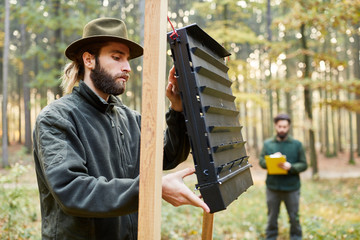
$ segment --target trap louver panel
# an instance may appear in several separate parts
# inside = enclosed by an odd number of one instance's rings
[[[224,62],[224,58],[230,55],[226,50],[199,27],[195,24],[177,30],[178,37],[173,37],[172,32],[167,35],[178,78],[178,83],[182,100],[187,130],[191,146],[198,182],[197,187],[212,213],[223,210],[253,184],[248,159],[244,145],[246,143],[242,137],[241,131],[242,127],[239,122],[239,113],[236,108],[231,88],[231,83],[227,73],[229,69]]]

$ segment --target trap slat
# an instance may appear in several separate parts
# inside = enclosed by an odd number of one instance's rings
[[[225,72],[226,74],[229,69],[226,65],[215,58],[213,57],[205,51],[203,50],[199,47],[193,47],[191,50],[194,55],[199,57],[203,59],[224,72]]]
[[[228,109],[219,107],[211,106],[205,106],[204,109],[206,113],[211,113],[225,115],[234,116],[236,116],[240,113],[236,110]]]
[[[198,74],[202,75],[212,80],[220,83],[226,86],[226,87],[230,87],[232,84],[232,82],[228,79],[210,70],[205,68],[206,67],[198,66],[200,67],[196,67],[195,70]]]
[[[206,86],[201,86],[200,89],[201,92],[205,94],[220,98],[229,101],[234,101],[236,97],[232,95],[225,93],[210,87]]]
[[[209,126],[208,129],[209,132],[212,133],[226,132],[230,132],[241,131],[242,130],[242,126]]]
[[[203,198],[210,208],[212,213],[223,210],[253,184],[248,157],[244,146],[246,142],[243,138],[241,133],[242,127],[239,121],[239,112],[236,108],[235,101],[231,88],[232,83],[229,78],[227,73],[229,69],[225,64],[224,57],[231,55],[225,49],[198,26],[194,24],[177,30],[179,36],[173,39],[169,36],[172,34],[168,32],[168,39],[176,71],[180,93],[182,100],[187,130],[190,142],[198,182],[196,186],[200,191]]]
[[[213,146],[212,148],[214,153],[216,153],[232,149],[239,148],[243,147],[244,146],[246,142],[244,141],[240,142],[238,142],[226,144],[224,144],[217,146]]]

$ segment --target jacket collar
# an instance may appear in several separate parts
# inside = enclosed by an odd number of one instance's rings
[[[74,91],[77,92],[83,97],[93,106],[101,112],[104,113],[112,110],[114,106],[121,106],[123,105],[120,99],[112,95],[109,96],[108,102],[106,101],[95,93],[85,82],[81,81],[80,80],[79,85],[79,86],[74,88]]]

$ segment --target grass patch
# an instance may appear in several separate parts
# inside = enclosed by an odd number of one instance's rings
[[[302,193],[302,220],[306,239],[359,239],[360,235],[360,217],[359,213],[360,199],[360,178],[351,179],[321,180],[316,182],[310,181],[305,182]]]
[[[308,180],[302,182],[300,214],[300,220],[302,224],[303,232],[303,239],[360,239],[360,217],[359,213],[360,199],[360,178],[352,179],[334,179],[314,181]],[[264,239],[264,235],[267,218],[266,214],[265,187],[263,184],[256,184],[229,206],[227,210],[215,213],[214,220],[214,239],[224,240],[237,239]],[[170,240],[201,239],[202,219],[202,210],[196,208],[191,206],[184,206],[175,208],[163,201],[162,216],[162,239]],[[282,204],[279,219],[279,239],[289,239],[289,226],[288,219],[284,204]],[[193,186],[194,182],[188,185]]]
[[[360,199],[360,178],[353,178],[349,179],[333,179],[313,181],[307,180],[302,182],[300,216],[303,229],[304,239],[347,239],[351,240],[360,239],[360,217],[359,213]],[[38,193],[33,166],[29,165],[29,159],[23,159],[24,165],[14,164],[7,170],[1,170],[0,185],[0,239],[25,239],[34,240],[41,239],[40,232],[40,214]],[[251,187],[224,211],[215,214],[213,240],[263,239],[267,219],[265,197],[265,187],[263,183],[257,183]],[[196,240],[201,239],[202,221],[202,210],[191,206],[184,206],[176,208],[163,201],[161,233],[163,240]],[[289,239],[289,226],[287,214],[284,205],[282,205],[279,220],[279,240]],[[193,189],[196,182],[189,182],[188,186]]]
[[[27,185],[19,181],[19,178],[27,172],[28,172],[31,167],[27,165],[16,164],[11,167],[7,174],[0,177],[0,239],[19,239],[17,240],[27,239],[31,240],[40,239],[40,223],[39,218],[40,218],[38,198],[38,191],[36,187]]]

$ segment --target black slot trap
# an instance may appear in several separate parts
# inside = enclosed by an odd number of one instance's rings
[[[204,200],[208,205],[212,213],[223,210],[253,184],[247,154],[244,146],[245,142],[241,133],[242,126],[239,121],[239,113],[236,108],[231,88],[231,83],[227,73],[229,69],[225,64],[224,58],[231,54],[198,26],[194,24],[177,30],[176,36],[171,32],[167,34],[178,79],[179,88],[182,100],[187,130],[191,145],[198,183],[196,186],[199,190]]]

